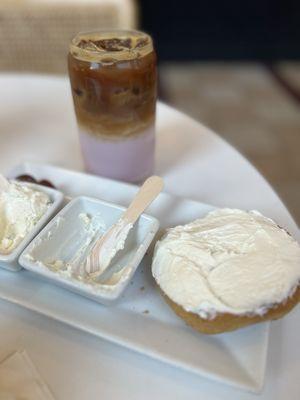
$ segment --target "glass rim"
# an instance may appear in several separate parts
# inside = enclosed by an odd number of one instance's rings
[[[117,29],[115,30],[96,30],[81,32],[74,36],[70,43],[69,50],[70,54],[75,58],[79,60],[93,62],[105,62],[103,61],[112,62],[126,60],[131,60],[142,57],[153,51],[153,41],[150,35],[142,31],[134,30]],[[116,38],[125,39],[145,39],[148,41],[143,46],[130,48],[125,48],[121,50],[95,50],[83,48],[77,45],[84,39],[88,40],[95,39],[99,40],[112,39]]]

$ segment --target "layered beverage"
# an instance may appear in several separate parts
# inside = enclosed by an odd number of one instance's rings
[[[140,181],[152,173],[154,165],[155,130],[156,86],[157,77],[156,66],[156,57],[151,37],[143,32],[133,31],[123,31],[103,32],[99,31],[79,34],[71,42],[68,59],[69,73],[76,115],[79,128],[80,141],[86,169],[90,172],[116,179],[134,182]]]

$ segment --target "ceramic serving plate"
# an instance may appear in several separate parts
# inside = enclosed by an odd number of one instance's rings
[[[193,330],[175,315],[160,296],[151,274],[151,257],[152,249],[150,248],[129,285],[121,297],[119,302],[109,307],[98,304],[41,279],[34,273],[23,270],[17,273],[0,270],[0,297],[115,343],[185,370],[241,388],[257,392],[261,390],[264,379],[268,339],[269,323],[258,324],[235,332],[212,336],[201,335]],[[29,174],[38,179],[47,179],[54,183],[57,188],[70,197],[85,195],[127,206],[137,190],[136,186],[46,165],[26,163],[11,170],[8,177],[15,177],[21,174]],[[191,220],[203,216],[214,207],[209,205],[171,196],[163,193],[156,200],[146,212],[160,220],[161,230],[174,225],[186,223]]]

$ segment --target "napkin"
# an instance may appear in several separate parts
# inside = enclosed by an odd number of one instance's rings
[[[0,400],[54,400],[54,398],[46,385],[40,376],[25,350],[16,352],[0,363]]]

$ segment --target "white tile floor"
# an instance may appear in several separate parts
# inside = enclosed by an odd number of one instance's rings
[[[212,128],[237,148],[253,163],[275,188],[284,201],[300,225],[300,104],[291,95],[274,77],[269,69],[259,64],[188,63],[180,64],[173,63],[161,65],[160,72],[161,94],[164,100],[178,108]],[[295,91],[300,90],[300,63],[281,63],[278,70],[282,76]]]

